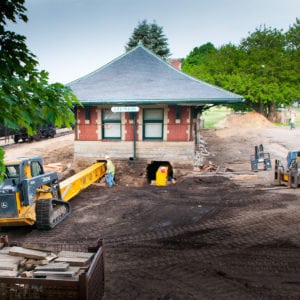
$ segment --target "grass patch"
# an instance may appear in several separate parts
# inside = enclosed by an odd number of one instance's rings
[[[220,121],[226,118],[226,116],[227,116],[232,113],[232,110],[224,106],[217,106],[209,109],[204,112],[203,111],[204,124],[204,128],[211,129],[216,128],[216,124]]]

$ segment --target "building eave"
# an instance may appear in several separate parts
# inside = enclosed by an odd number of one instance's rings
[[[245,102],[243,98],[231,99],[233,98],[225,99],[213,99],[182,99],[178,100],[170,99],[171,100],[165,99],[155,99],[133,100],[100,100],[102,101],[89,100],[81,101],[83,106],[112,106],[116,105],[125,106],[132,106],[155,105],[180,105],[191,106],[206,105],[210,104],[217,105],[236,104]]]

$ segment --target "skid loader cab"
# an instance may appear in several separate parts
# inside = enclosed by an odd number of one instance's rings
[[[274,178],[279,186],[283,183],[287,183],[288,187],[296,188],[300,186],[300,151],[289,151],[287,157],[286,166],[283,165],[280,161],[281,160],[275,160],[275,171]]]
[[[32,204],[33,200],[29,201],[28,186],[30,185],[37,188],[40,182],[39,178],[40,176],[44,176],[44,171],[41,157],[33,157],[29,158],[23,157],[17,158],[16,160],[10,161],[5,162],[5,168],[6,170],[5,175],[5,179],[2,186],[10,186],[14,187],[14,191],[19,194],[20,200],[22,205],[28,205]],[[36,180],[32,180],[33,177]],[[48,180],[44,180],[45,183]]]
[[[5,164],[5,172],[4,181],[0,185],[0,216],[1,222],[5,225],[34,225],[36,218],[36,211],[35,206],[37,201],[41,199],[59,199],[59,191],[58,178],[56,172],[45,173],[44,171],[41,157],[38,156],[29,158],[25,157],[21,157],[14,160],[6,161]]]
[[[16,178],[21,180],[27,178],[31,178],[44,173],[42,162],[41,158],[37,156],[37,157],[28,158],[26,157],[21,157],[14,160],[10,160],[5,162],[6,170],[5,178]]]
[[[5,162],[6,170],[4,181],[0,185],[0,227],[7,226],[12,226],[35,225],[39,229],[52,229],[70,214],[71,208],[69,201],[90,185],[105,176],[106,167],[104,162],[98,162],[93,164],[85,169],[61,182],[59,182],[57,172],[44,172],[43,163],[42,158],[38,156],[29,158],[20,158]]]
[[[292,152],[288,152],[287,159],[287,169],[295,169],[300,170],[300,151],[290,151]]]

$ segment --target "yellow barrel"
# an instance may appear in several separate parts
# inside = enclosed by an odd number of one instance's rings
[[[156,174],[156,185],[159,186],[166,186],[168,178],[168,167],[166,166],[160,166],[157,171]]]
[[[300,171],[300,156],[297,156],[296,158],[296,162],[298,171]]]
[[[289,175],[289,173],[284,173],[283,176],[283,180],[284,182],[288,182],[289,178],[290,173]]]

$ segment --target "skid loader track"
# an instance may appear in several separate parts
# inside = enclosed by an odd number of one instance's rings
[[[51,229],[53,228],[62,221],[69,215],[71,210],[70,205],[69,203],[62,201],[54,199],[41,199],[36,202],[36,227],[39,229]]]

